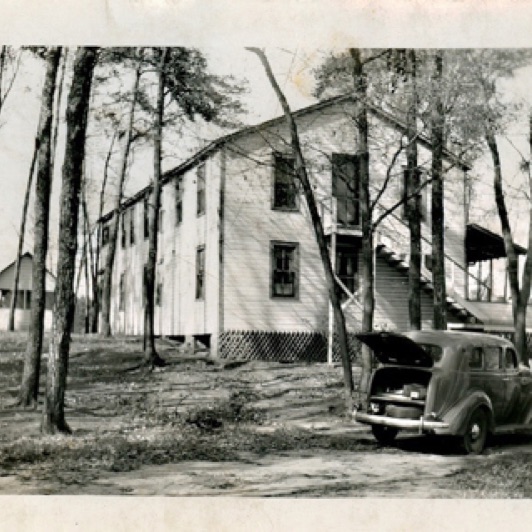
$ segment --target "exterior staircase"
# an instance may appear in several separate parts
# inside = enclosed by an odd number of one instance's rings
[[[391,266],[401,273],[406,275],[408,274],[409,266],[403,255],[396,253],[384,244],[378,243],[376,247],[376,256],[383,259]],[[446,299],[447,305],[447,311],[461,322],[476,322],[476,317],[457,301],[448,295]],[[434,290],[433,282],[422,273],[421,278],[421,285],[423,290],[427,293],[432,294]]]

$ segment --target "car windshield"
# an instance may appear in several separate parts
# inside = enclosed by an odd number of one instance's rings
[[[442,359],[443,355],[443,348],[439,345],[420,343],[419,345],[432,359],[435,365],[439,365]]]

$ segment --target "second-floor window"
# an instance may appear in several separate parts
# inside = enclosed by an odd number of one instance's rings
[[[358,159],[354,155],[334,153],[332,156],[332,194],[336,199],[336,221],[343,226],[356,226],[360,224],[360,184],[358,174]]]
[[[205,213],[206,195],[206,185],[205,164],[200,164],[197,169],[197,216],[201,216]]]
[[[422,222],[428,219],[428,189],[427,185],[423,186],[427,178],[426,174],[421,170],[417,170],[419,177],[419,182],[422,187],[419,192],[420,204],[421,210],[420,215]],[[402,213],[404,219],[408,219],[409,201],[409,196],[414,192],[409,190],[409,172],[405,167],[403,170],[402,197],[403,202]]]
[[[279,154],[274,154],[274,175],[273,198],[273,208],[281,210],[298,210],[297,193],[297,188],[295,172],[295,162],[293,157]]]

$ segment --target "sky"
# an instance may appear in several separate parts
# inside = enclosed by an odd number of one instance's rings
[[[43,63],[36,59],[26,56],[0,118],[0,226],[0,268],[4,267],[14,259],[17,246],[21,211],[31,158],[39,108],[39,100],[43,74]],[[242,97],[248,112],[242,119],[247,124],[255,124],[281,114],[281,108],[256,56],[242,47],[207,47],[201,48],[208,59],[210,68],[215,74],[231,74],[240,79],[247,79],[247,92]],[[293,109],[297,109],[313,103],[315,99],[311,95],[313,87],[312,69],[318,65],[328,50],[314,50],[306,48],[289,48],[271,47],[266,50],[275,74]],[[516,185],[521,178],[518,169],[519,151],[527,153],[527,120],[510,125],[507,137],[500,140],[504,174],[509,186]],[[489,158],[485,158],[477,163],[473,171],[480,179],[476,192],[477,217],[493,230],[498,230],[498,221],[493,211],[494,206],[491,179],[492,171]],[[532,67],[519,70],[513,79],[504,83],[504,90],[510,100],[522,100],[532,107]],[[152,172],[151,150],[147,149],[137,153],[125,193],[132,194],[147,184]],[[61,173],[60,152],[53,182],[51,227],[52,236],[51,252],[52,266],[56,242]],[[91,154],[94,166],[88,165],[88,173],[97,182],[100,176],[102,157]],[[204,127],[197,130],[191,127],[189,133],[204,138],[203,143],[216,135]],[[33,243],[30,220],[24,250],[31,250]],[[523,226],[515,225],[518,237],[522,242],[526,236]],[[512,199],[509,204],[515,209],[522,209],[525,204]],[[167,167],[176,165],[177,158],[172,156],[166,163]],[[64,145],[62,127],[59,140],[59,151]],[[493,215],[485,216],[485,209],[492,209]],[[512,219],[523,221],[523,217],[516,216]],[[101,152],[105,152],[106,147],[102,145]]]
[[[248,2],[245,10],[239,2],[218,2],[216,8],[197,0],[134,0],[94,1],[89,11],[83,2],[73,0],[58,12],[52,4],[36,18],[34,14],[38,4],[29,0],[22,3],[32,7],[31,18],[18,8],[10,11],[10,4],[5,4],[0,29],[8,42],[14,44],[36,43],[53,44],[181,44],[198,46],[204,51],[214,72],[248,79],[249,92],[243,99],[249,111],[245,123],[253,124],[280,115],[281,109],[256,57],[244,49],[244,44],[264,45],[274,71],[293,109],[313,103],[311,68],[318,64],[326,51],[352,45],[381,46],[484,46],[507,44],[515,46],[530,45],[529,30],[532,13],[524,4],[513,2],[511,11],[495,6],[479,11],[473,2],[441,1],[428,6],[412,1],[408,9],[405,2],[393,3],[332,0],[326,8],[318,1],[296,2]],[[16,250],[21,211],[37,123],[43,68],[37,60],[26,60],[0,120],[0,269],[13,260]],[[509,135],[511,142],[500,140],[505,175],[511,184],[519,179],[518,169],[519,156],[512,143],[526,154],[526,123],[515,123]],[[532,106],[532,69],[524,69],[505,87],[512,98],[522,98]],[[483,207],[493,208],[490,161],[482,161],[474,168],[485,184],[477,188],[477,202]],[[148,156],[139,155],[129,183],[130,194],[145,185],[153,162]],[[57,232],[61,164],[58,160],[55,170],[52,204],[51,231]],[[490,217],[484,221],[497,231],[497,218]],[[31,249],[32,240],[30,231],[25,249]]]
[[[40,94],[44,73],[43,62],[26,55],[12,90],[7,99],[0,118],[0,223],[0,270],[13,261],[16,253],[22,208],[38,119]],[[276,98],[255,55],[240,47],[228,50],[207,47],[202,49],[208,59],[211,70],[217,74],[234,75],[239,79],[247,79],[247,92],[242,97],[248,113],[241,118],[245,124],[255,124],[279,115],[281,111]],[[272,49],[268,54],[276,74],[294,110],[316,101],[310,96],[312,77],[307,65],[308,56],[295,50]],[[152,172],[151,150],[138,151],[125,194],[133,194],[147,184]],[[64,128],[60,128],[58,161],[55,167],[51,204],[52,210],[50,223],[52,235],[51,253],[54,253],[58,221],[58,210],[61,175],[61,155],[64,145]],[[98,172],[101,168],[102,157],[92,153],[93,168],[88,168],[88,174],[96,181],[100,179]],[[205,137],[204,142],[217,135],[204,128],[197,131],[189,126],[189,135]],[[33,244],[30,220],[24,249],[31,251]],[[165,166],[174,166],[176,158],[170,158]],[[104,153],[107,146],[102,146],[100,152]]]

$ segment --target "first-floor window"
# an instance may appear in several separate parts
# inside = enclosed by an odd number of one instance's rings
[[[205,274],[205,249],[204,245],[197,248],[196,261],[196,299],[204,299],[204,294],[205,286],[204,288]]]
[[[338,246],[336,254],[336,275],[351,294],[354,294],[358,288],[358,281],[357,277],[358,267],[358,256],[357,249],[352,246]],[[345,290],[341,289],[341,299],[344,300],[348,298]]]
[[[144,264],[143,268],[142,287],[143,302],[143,306],[147,305],[148,275],[148,265]]]
[[[176,225],[182,222],[183,216],[183,185],[181,179],[177,177],[175,184],[175,221]]]
[[[271,247],[271,275],[272,297],[289,298],[294,298],[298,297],[298,253],[299,245],[296,243],[272,242]]]
[[[126,212],[122,212],[120,217],[121,221],[121,247],[125,249],[127,242],[127,233],[126,226],[127,228],[126,221]]]
[[[125,309],[125,275],[123,272],[120,276],[119,287],[119,310],[122,311]]]
[[[163,292],[162,287],[162,283],[157,283],[156,287],[155,300],[155,306],[161,306],[162,304],[162,294]]]
[[[106,246],[109,242],[110,236],[110,228],[108,224],[104,224],[102,230],[102,246]]]
[[[12,292],[9,290],[4,290],[1,290],[0,301],[0,308],[9,308],[11,304],[11,296]]]
[[[129,210],[130,233],[130,245],[134,245],[135,243],[135,215],[134,217],[135,212],[135,208],[133,205]]]
[[[147,239],[149,235],[149,197],[147,194],[144,198],[143,202],[144,206],[144,210],[143,215],[144,213],[143,221],[144,235],[144,239]]]

